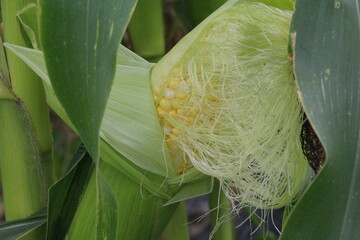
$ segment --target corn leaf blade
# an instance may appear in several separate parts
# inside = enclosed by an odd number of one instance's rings
[[[78,0],[58,0],[50,2],[44,0],[40,2],[40,12],[41,40],[44,51],[47,68],[54,91],[93,159],[96,163],[96,239],[112,239],[115,235],[117,230],[116,213],[117,207],[114,194],[98,169],[99,153],[99,131],[114,77],[116,64],[116,50],[127,25],[135,4],[135,0],[122,1],[110,0],[90,0],[86,1]]]
[[[281,240],[315,239],[319,240],[360,239],[360,231],[358,227],[360,223],[360,164],[360,96],[359,92],[360,86],[360,27],[360,9],[358,0],[329,1],[323,0],[316,1],[306,0],[299,0],[296,4],[293,20],[292,33],[295,44],[295,71],[305,110],[309,119],[319,136],[325,148],[327,159],[327,163],[291,214],[283,233]]]
[[[51,187],[49,191],[48,219],[47,230],[47,240],[61,239],[64,239],[67,233],[77,208],[85,190],[93,168],[93,162],[90,156],[84,147],[82,145],[74,156],[70,167],[62,179],[60,180]]]
[[[62,0],[50,1],[40,0],[41,16],[40,20],[41,28],[41,38],[49,75],[55,92],[94,160],[98,160],[98,147],[99,131],[103,115],[114,77],[116,64],[116,50],[127,25],[135,4],[136,0],[125,0],[121,1],[113,0],[90,0],[86,1],[78,0]]]
[[[21,219],[7,222],[4,222],[0,224],[0,239],[5,240],[14,240],[19,238],[20,237],[25,235],[40,226],[46,223],[47,215],[47,209],[43,209],[38,212],[26,218]]]

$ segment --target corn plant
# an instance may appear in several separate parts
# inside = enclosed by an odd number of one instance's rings
[[[209,238],[235,240],[233,216],[246,210],[257,228],[265,228],[264,219],[257,217],[258,212],[271,215],[274,209],[285,208],[280,240],[312,239],[327,240],[360,238],[360,210],[359,178],[360,60],[360,9],[358,1],[262,0],[256,1],[228,0],[185,0],[174,3],[178,23],[189,32],[167,53],[162,1],[128,0],[1,0],[0,97],[0,163],[6,221],[0,225],[0,239],[19,239],[38,240],[69,239],[73,240],[160,239],[189,240],[184,200],[209,193],[212,231]],[[81,138],[81,143],[69,163],[55,156],[48,106]],[[123,40],[131,50],[121,44],[126,28],[131,42]],[[262,235],[259,239],[278,239],[270,233]]]

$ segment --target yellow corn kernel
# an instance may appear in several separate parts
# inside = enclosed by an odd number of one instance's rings
[[[199,106],[195,106],[191,108],[190,111],[191,114],[195,114],[196,115],[200,113],[200,107]]]
[[[206,99],[207,99],[211,101],[215,101],[216,99],[217,98],[213,95],[211,94],[207,94],[205,95]]]
[[[186,100],[185,106],[188,108],[193,108],[195,106],[195,102],[193,97],[191,98],[187,101]]]
[[[166,111],[160,107],[158,107],[157,110],[158,115],[163,118],[165,118],[167,115],[168,114],[167,111]]]
[[[183,116],[186,114],[186,110],[184,108],[180,108],[177,110],[177,114]]]
[[[177,79],[174,79],[170,80],[168,84],[169,88],[173,89],[174,90],[175,90],[179,87],[180,81]]]
[[[169,117],[174,118],[172,119],[176,119],[178,115],[176,110],[172,109],[169,113]]]
[[[171,104],[169,100],[163,97],[160,101],[159,106],[165,111],[170,111],[171,109]]]
[[[175,127],[173,128],[172,129],[172,133],[171,131],[172,135],[177,136],[178,136],[182,134],[182,131]]]
[[[178,100],[174,100],[172,101],[171,102],[171,103],[174,108],[178,108],[182,107],[183,104],[179,101]]]
[[[177,91],[176,94],[176,98],[180,100],[186,100],[188,97],[188,95],[183,92],[179,91]]]
[[[173,137],[171,138],[170,136],[170,138],[166,140],[167,146],[170,150],[174,150],[178,147],[177,142]]]
[[[213,86],[215,86],[219,84],[218,80],[210,80],[210,84]]]
[[[186,117],[184,121],[187,125],[192,125],[194,123],[195,119],[194,117]]]
[[[164,124],[171,128],[175,127],[174,126],[173,123],[167,121],[165,122],[164,123]]]

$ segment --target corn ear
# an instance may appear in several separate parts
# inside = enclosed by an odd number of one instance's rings
[[[180,175],[194,168],[219,180],[225,193],[233,202],[233,206],[249,206],[265,209],[279,208],[290,204],[304,188],[309,178],[310,169],[302,150],[300,139],[303,112],[297,97],[296,86],[293,76],[291,59],[287,52],[289,28],[292,12],[283,10],[257,3],[242,3],[238,1],[229,1],[204,21],[174,47],[154,68],[151,76],[156,107],[171,155],[176,173]]]

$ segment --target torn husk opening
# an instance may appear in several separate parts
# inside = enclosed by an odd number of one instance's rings
[[[218,179],[227,197],[237,206],[247,206],[264,209],[278,208],[291,204],[308,183],[311,171],[302,149],[302,140],[303,111],[297,97],[292,62],[288,55],[288,38],[292,12],[283,10],[257,3],[239,3],[235,1],[229,1],[184,38],[155,66],[152,72],[152,82],[155,103],[167,145],[170,151],[177,174],[182,174],[193,168]]]

